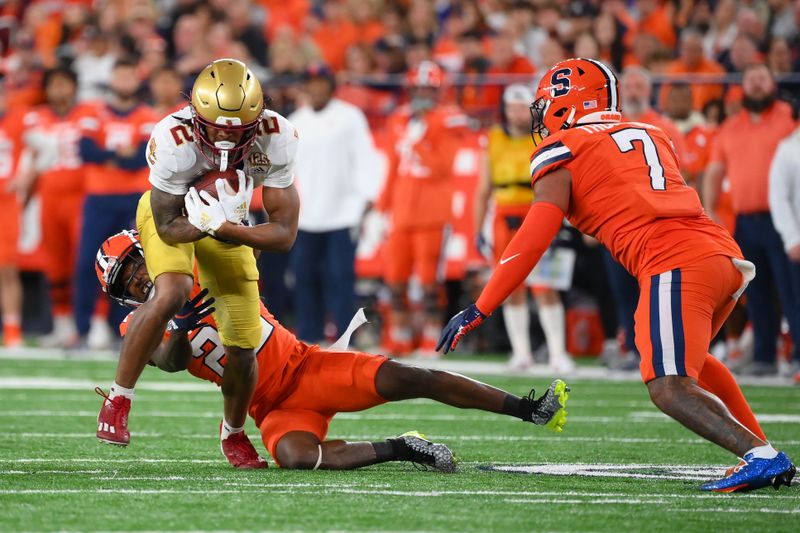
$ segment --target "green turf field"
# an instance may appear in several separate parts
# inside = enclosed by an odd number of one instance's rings
[[[190,376],[147,370],[140,383],[131,417],[132,443],[126,450],[101,444],[94,439],[95,421],[101,400],[91,389],[96,385],[107,386],[113,376],[115,361],[1,360],[0,368],[0,531],[174,530],[443,531],[706,531],[800,531],[800,486],[738,495],[705,494],[695,490],[699,482],[734,462],[729,455],[704,442],[661,415],[650,405],[643,385],[631,382],[571,381],[570,416],[565,433],[559,436],[535,426],[488,413],[456,410],[424,400],[388,405],[365,412],[340,415],[332,424],[330,437],[374,440],[416,429],[449,445],[462,460],[460,473],[449,475],[417,471],[409,464],[393,463],[350,472],[234,471],[220,454],[217,437],[221,395]],[[800,457],[800,388],[746,387],[746,391],[771,440],[796,459]],[[487,381],[516,393],[547,386],[547,378],[491,378]],[[512,473],[482,470],[482,466],[509,467],[536,473]],[[253,425],[248,434],[257,439]]]

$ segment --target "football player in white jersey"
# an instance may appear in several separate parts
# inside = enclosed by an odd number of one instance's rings
[[[162,119],[154,128],[147,149],[151,188],[140,200],[136,220],[152,285],[147,302],[137,312],[124,339],[115,381],[98,417],[97,437],[104,442],[125,446],[131,438],[126,424],[136,381],[162,337],[169,320],[186,303],[193,285],[193,264],[196,256],[199,281],[216,300],[215,318],[222,326],[219,331],[229,363],[222,385],[224,400],[224,418],[221,428],[221,448],[234,467],[255,468],[266,466],[242,431],[258,373],[254,350],[260,339],[258,276],[253,250],[286,251],[293,245],[297,231],[299,200],[293,181],[293,163],[298,139],[296,130],[284,117],[265,108],[261,84],[243,62],[231,59],[218,59],[204,69],[195,80],[189,106]],[[222,180],[217,181],[218,200],[201,191],[202,199],[190,184],[211,169],[226,170],[239,167],[239,192],[228,193]],[[269,222],[255,226],[243,226],[254,186],[264,184],[262,196]],[[110,265],[97,265],[106,270]]]

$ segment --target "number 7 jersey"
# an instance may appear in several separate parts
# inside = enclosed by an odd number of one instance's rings
[[[571,172],[572,184],[570,204],[566,215],[571,224],[584,233],[596,237],[629,272],[636,276],[658,274],[716,254],[742,258],[742,253],[730,234],[706,215],[696,192],[683,181],[671,141],[660,128],[642,123],[624,122],[590,124],[559,131],[548,136],[533,154],[530,167],[532,182],[557,169],[564,168]]]

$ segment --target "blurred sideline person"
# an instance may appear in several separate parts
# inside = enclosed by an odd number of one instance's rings
[[[479,184],[475,205],[476,211],[476,231],[480,232],[483,227],[489,201],[493,200],[494,207],[493,236],[493,253],[495,262],[500,260],[502,252],[513,237],[527,214],[534,197],[530,182],[530,157],[535,147],[530,136],[531,117],[529,108],[534,96],[529,88],[521,84],[507,86],[502,96],[504,124],[492,126],[488,133],[488,150],[487,167]],[[559,372],[570,372],[575,366],[566,350],[564,307],[558,291],[546,286],[533,286],[531,290],[537,302],[539,317],[546,338],[550,367]],[[503,304],[503,318],[512,349],[512,356],[509,362],[510,368],[525,369],[533,364],[529,330],[530,314],[527,298],[527,288],[523,285],[516,289]],[[479,234],[478,248],[483,248],[482,238]]]
[[[198,278],[216,300],[215,314],[221,326],[218,334],[229,364],[221,383],[224,402],[224,417],[220,429],[221,449],[233,465],[255,469],[266,466],[244,434],[244,423],[258,375],[255,353],[262,331],[259,316],[258,274],[253,249],[288,251],[295,240],[299,202],[293,182],[293,167],[297,138],[296,129],[283,117],[264,107],[265,98],[258,80],[245,64],[233,59],[217,59],[203,69],[194,82],[189,106],[162,119],[154,128],[146,149],[151,189],[140,198],[136,220],[149,276],[147,301],[138,310],[123,341],[116,377],[98,418],[98,440],[126,447],[131,439],[127,424],[136,382],[169,323],[186,302],[193,287],[196,257]],[[238,190],[229,194],[222,179],[216,181],[218,199],[191,186],[196,178],[215,168],[222,171],[240,164]],[[262,199],[270,223],[249,226],[241,224],[247,213],[254,186],[263,184]],[[96,263],[103,272],[119,265]]]
[[[343,334],[355,310],[355,255],[358,234],[364,214],[371,208],[381,186],[379,163],[366,117],[358,108],[333,96],[335,83],[332,73],[326,65],[311,65],[305,74],[306,103],[288,117],[300,133],[295,171],[301,203],[297,239],[291,253],[291,267],[295,277],[294,304],[298,337],[308,342],[319,342],[325,339],[324,328],[327,317],[336,325],[337,336]]]
[[[564,215],[578,230],[595,237],[638,279],[641,290],[636,315],[636,343],[641,354],[640,373],[653,402],[660,410],[700,436],[742,459],[721,478],[701,485],[701,490],[719,492],[745,491],[770,486],[790,486],[796,470],[789,457],[771,446],[730,370],[708,352],[712,340],[755,274],[755,266],[746,259],[728,232],[705,215],[697,193],[684,182],[671,139],[658,127],[622,121],[616,76],[605,64],[593,60],[570,59],[555,64],[541,79],[532,109],[534,114],[533,132],[543,136],[531,161],[531,177],[536,198],[522,226],[503,253],[503,259],[475,303],[453,316],[443,331],[438,347],[446,352],[453,350],[466,334],[480,325],[528,275],[561,227]]]
[[[46,71],[43,80],[46,103],[29,111],[23,118],[25,154],[27,164],[18,173],[14,188],[26,204],[35,188],[41,200],[41,215],[42,247],[45,253],[54,327],[52,333],[40,339],[41,346],[68,348],[77,346],[79,340],[73,313],[73,285],[80,231],[81,210],[84,197],[85,174],[79,151],[79,144],[83,128],[94,113],[93,105],[76,103],[77,81],[75,73],[67,67],[59,66]]]
[[[11,348],[21,346],[23,341],[21,324],[22,316],[22,287],[18,265],[19,260],[18,247],[20,228],[21,207],[16,194],[8,187],[17,172],[22,140],[21,112],[15,112],[8,109],[4,79],[0,75],[0,313],[3,325],[3,346]]]
[[[185,99],[182,93],[183,87],[183,80],[179,73],[171,66],[164,66],[158,68],[151,73],[149,80],[149,90],[153,109],[157,117],[162,117],[170,113],[180,111],[185,105]]]
[[[387,351],[394,356],[406,356],[417,346],[419,355],[436,356],[435,347],[442,320],[440,307],[446,238],[452,218],[453,163],[462,135],[467,131],[468,119],[457,107],[439,103],[445,75],[438,65],[430,61],[424,61],[407,75],[408,103],[388,117],[387,129],[393,151],[389,155],[389,175],[376,205],[377,210],[389,216],[390,228],[387,238],[384,263],[384,280],[391,291],[391,307]],[[423,313],[419,342],[415,342],[414,317],[409,308],[408,289],[412,274],[416,275],[422,289]]]
[[[569,390],[563,381],[556,379],[539,399],[535,399],[533,390],[527,397],[519,397],[477,381],[452,373],[403,365],[380,355],[346,350],[349,333],[341,341],[341,349],[326,349],[304,343],[283,327],[261,302],[257,311],[261,330],[258,351],[259,376],[249,413],[259,428],[266,449],[281,467],[292,469],[350,469],[390,461],[409,461],[444,472],[456,470],[456,461],[447,446],[430,442],[414,431],[380,442],[347,442],[340,440],[325,440],[330,422],[337,412],[360,411],[388,402],[417,398],[428,398],[459,408],[470,408],[507,415],[561,432],[566,422],[566,405]],[[173,318],[162,339],[150,356],[148,363],[168,372],[187,370],[193,375],[220,385],[229,367],[220,336],[220,326],[211,315],[215,299],[206,297],[209,292],[195,283],[190,298]],[[127,230],[106,239],[97,253],[102,262],[114,268],[96,271],[99,282],[109,297],[134,308],[119,328],[124,336],[135,334],[128,328],[148,298],[152,285],[136,232]]]
[[[800,357],[800,295],[796,294],[791,281],[789,262],[781,238],[775,227],[770,213],[769,190],[769,168],[779,143],[795,129],[791,108],[786,102],[776,101],[776,87],[771,72],[764,64],[747,66],[743,74],[743,108],[724,122],[717,134],[703,185],[703,199],[711,217],[717,218],[715,211],[722,186],[723,176],[728,177],[736,222],[735,238],[747,258],[755,264],[759,276],[748,286],[746,303],[748,315],[753,325],[755,347],[753,363],[747,371],[754,375],[770,375],[777,373],[776,354],[780,318],[776,312],[773,294],[776,289],[794,341],[795,361]]]
[[[784,248],[788,258],[790,283],[794,289],[796,297],[800,298],[800,129],[796,129],[792,134],[784,139],[778,146],[770,168],[769,181],[769,199],[771,216],[776,229],[781,236]],[[795,357],[793,368],[795,382],[800,383],[800,361]]]
[[[110,97],[107,103],[98,106],[93,115],[87,118],[79,146],[80,156],[84,164],[85,195],[82,211],[81,233],[78,251],[73,300],[78,334],[85,339],[90,349],[109,348],[113,334],[108,323],[115,329],[125,316],[124,310],[115,304],[111,306],[110,317],[95,308],[99,295],[93,275],[97,249],[107,235],[131,226],[134,222],[138,200],[148,187],[147,176],[146,145],[157,118],[152,110],[141,103],[138,93],[140,85],[135,63],[121,60],[113,66],[110,83]]]

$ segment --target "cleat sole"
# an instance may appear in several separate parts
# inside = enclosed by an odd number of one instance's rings
[[[783,485],[790,487],[793,479],[796,473],[796,468],[793,464],[787,471],[779,475],[774,478],[772,484],[776,491]]]
[[[110,440],[99,437],[97,437],[99,441],[105,444],[110,445],[121,447],[126,447],[130,443],[124,443]]]

